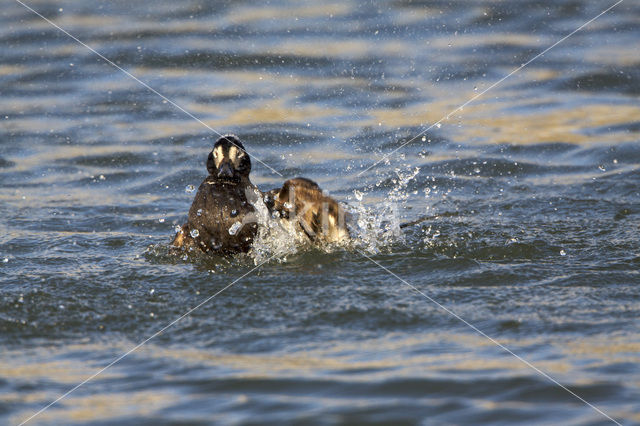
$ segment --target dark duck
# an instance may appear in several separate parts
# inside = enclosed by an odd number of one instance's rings
[[[200,185],[189,211],[187,223],[183,225],[174,238],[171,245],[190,251],[196,249],[213,254],[231,254],[249,251],[259,229],[258,213],[256,209],[257,203],[263,203],[270,216],[282,221],[293,221],[295,226],[312,241],[338,241],[348,238],[344,210],[336,201],[324,194],[316,182],[303,178],[288,179],[281,188],[262,193],[250,180],[251,162],[249,156],[240,140],[236,136],[228,135],[220,138],[215,144],[207,159],[206,165],[209,174]]]
[[[205,252],[234,253],[248,251],[257,232],[257,223],[254,219],[255,209],[251,202],[260,194],[257,188],[250,182],[251,161],[242,144],[236,137],[228,135],[221,138],[216,142],[206,161],[208,175],[200,185],[189,211],[187,223],[180,228],[171,245],[188,249],[197,248]],[[239,222],[242,226],[235,225]]]

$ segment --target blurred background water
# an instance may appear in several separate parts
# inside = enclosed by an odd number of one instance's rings
[[[640,3],[627,0],[366,173],[359,173],[613,3],[584,1],[271,1],[263,3],[220,1],[31,1],[27,4],[222,133],[237,133],[252,154],[288,177],[307,176],[359,212],[373,231],[359,236],[358,249],[502,343],[623,424],[640,424],[640,220]],[[184,189],[204,179],[206,156],[217,136],[13,0],[3,0],[0,19],[0,423],[17,424],[256,265],[253,258],[184,260],[166,253],[175,225],[183,222],[194,194]],[[352,249],[336,248],[291,250],[266,264],[37,417],[29,424],[342,424],[609,424],[609,420],[484,338]],[[265,190],[279,186],[284,179],[254,160],[253,181]],[[429,220],[398,232],[378,232],[392,209],[404,222],[427,215]]]

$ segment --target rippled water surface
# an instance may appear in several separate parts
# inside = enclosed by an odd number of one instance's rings
[[[493,88],[492,85],[613,3],[588,1],[390,1],[368,2],[30,1],[28,5],[165,96],[164,100],[13,0],[3,0],[0,19],[0,423],[16,425],[232,282],[236,283],[36,417],[29,424],[564,424],[611,424],[611,420],[568,392],[573,392],[621,424],[640,424],[640,3],[627,0]],[[361,215],[360,227],[352,247],[308,248],[277,239],[251,255],[228,259],[181,258],[167,252],[176,225],[184,221],[194,193],[184,190],[205,178],[205,159],[217,135],[204,126],[239,135],[254,158],[252,180],[264,190],[279,186],[285,178],[306,175]],[[467,325],[471,324],[562,384],[565,390]],[[396,223],[427,219],[399,231]],[[203,121],[193,120],[171,101]]]

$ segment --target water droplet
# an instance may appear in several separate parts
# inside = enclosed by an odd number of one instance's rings
[[[293,205],[291,203],[287,202],[286,202],[283,204],[284,208],[289,210],[293,208]]]
[[[151,295],[153,295],[155,293],[155,289],[153,288],[152,288],[149,293]]]
[[[441,123],[436,123],[436,126],[438,129],[441,128]]]
[[[604,172],[605,170],[606,172],[606,167],[605,169],[604,165],[600,165],[599,164],[598,169]]]
[[[187,185],[185,188],[185,192],[187,193],[191,193],[196,190],[195,189],[194,185]]]
[[[421,142],[426,142],[426,136],[422,136],[421,140],[423,141]]]
[[[182,227],[180,225],[176,225],[174,229],[176,231],[174,232],[178,232],[182,233]]]
[[[561,251],[560,249],[560,255],[562,256],[566,256],[566,251],[562,249]]]
[[[229,229],[228,231],[230,235],[235,235],[242,226],[242,223],[240,222],[235,222]]]
[[[363,197],[363,193],[360,192],[356,190],[354,190],[354,194],[355,198],[359,201],[362,201]]]
[[[190,233],[191,237],[196,238],[199,236],[199,231],[196,229],[194,229],[190,231]]]
[[[230,213],[231,217],[236,217],[238,214],[237,210],[233,209]]]
[[[9,262],[9,258],[4,258],[3,261],[3,263],[8,263]]]
[[[164,223],[165,222],[165,218],[159,218],[159,223]]]
[[[156,316],[155,315],[152,311],[150,314],[151,319],[152,318]]]
[[[478,91],[478,87],[476,86],[474,86],[473,90],[476,91]]]
[[[104,180],[107,178],[103,175],[100,175],[99,178],[100,180]]]
[[[196,213],[197,216],[201,216],[203,211],[201,210],[203,209],[198,209]]]

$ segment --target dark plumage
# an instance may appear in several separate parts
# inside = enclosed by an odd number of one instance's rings
[[[316,183],[303,177],[287,180],[281,189],[276,189],[263,194],[250,182],[251,161],[241,142],[234,136],[229,135],[218,139],[207,159],[207,168],[209,175],[201,184],[189,211],[188,222],[182,226],[172,242],[173,246],[186,249],[197,248],[208,253],[229,254],[249,251],[258,230],[257,216],[253,204],[264,201],[270,213],[276,212],[283,220],[295,221],[310,239],[316,241],[338,241],[348,237],[344,211],[336,201],[325,195]]]
[[[177,234],[171,245],[187,248],[196,247],[206,252],[233,253],[248,251],[257,232],[255,210],[250,201],[255,202],[261,194],[248,177],[251,170],[251,161],[241,142],[235,136],[224,136],[217,141],[209,155],[206,163],[209,174],[199,187],[189,212],[188,221]]]

